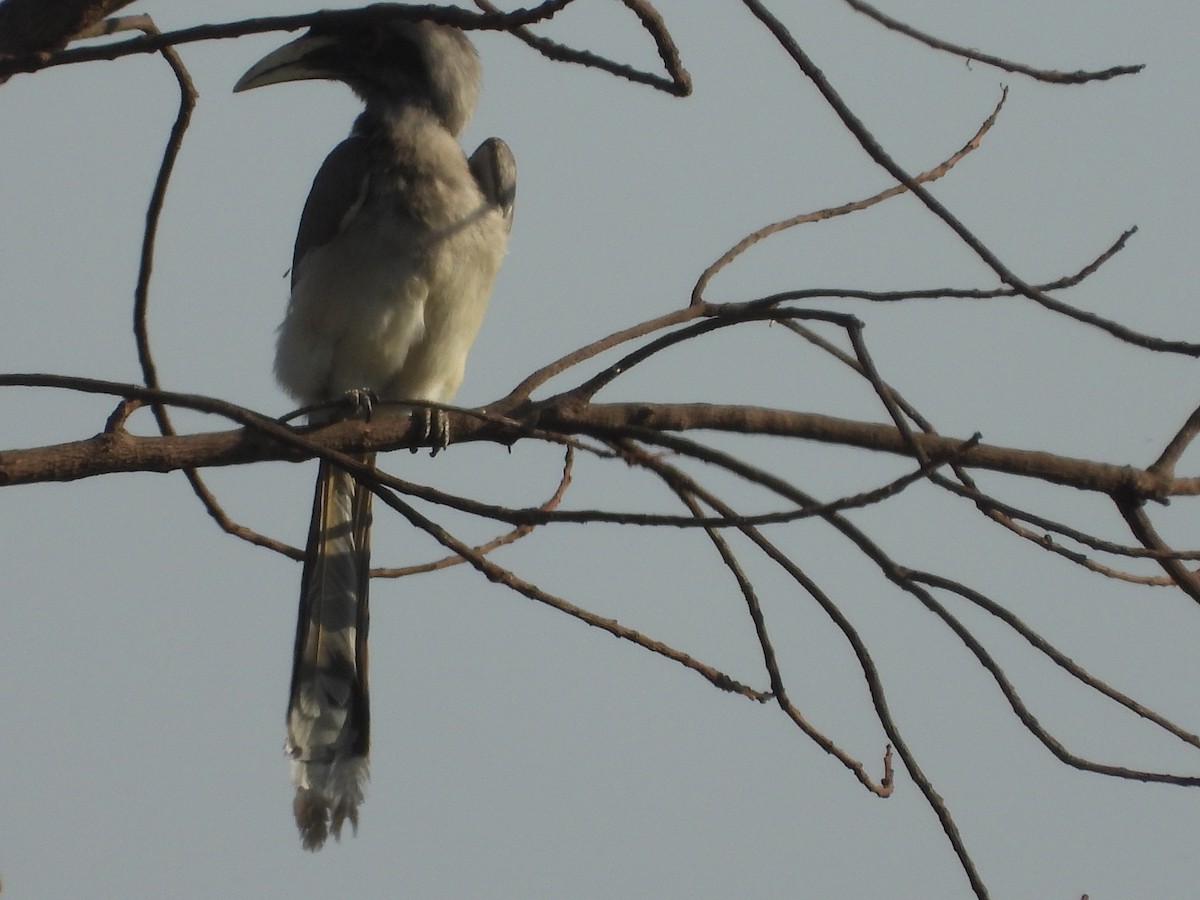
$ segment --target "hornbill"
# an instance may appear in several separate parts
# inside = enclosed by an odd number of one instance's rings
[[[279,331],[274,369],[281,386],[302,405],[327,405],[348,395],[367,400],[449,403],[462,380],[467,354],[479,328],[511,230],[516,166],[506,143],[490,137],[467,159],[457,140],[477,102],[481,73],[477,52],[462,30],[426,22],[345,20],[318,26],[260,60],[236,83],[235,92],[295,79],[330,79],[346,83],[366,105],[348,137],[331,152],[318,171],[302,213],[293,256],[290,300]],[[321,461],[304,561],[286,729],[296,793],[293,810],[305,849],[316,850],[348,820],[356,831],[368,771],[369,717],[367,674],[369,539],[372,494],[343,469]],[[425,412],[424,423],[436,450],[450,441],[445,415]],[[333,413],[312,413],[310,422],[330,421]]]

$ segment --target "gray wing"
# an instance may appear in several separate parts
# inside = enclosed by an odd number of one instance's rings
[[[502,213],[507,229],[511,230],[514,210],[516,181],[516,168],[515,159],[508,145],[501,139],[493,137],[484,141],[469,158],[469,167],[484,197]]]
[[[365,200],[369,181],[369,160],[367,139],[352,136],[342,142],[326,157],[315,178],[303,210],[294,248],[291,284],[295,285],[300,262],[308,252],[330,241],[340,233]]]

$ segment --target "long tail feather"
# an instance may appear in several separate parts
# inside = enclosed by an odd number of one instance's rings
[[[347,819],[355,831],[368,773],[369,707],[367,674],[368,594],[370,556],[371,492],[357,484],[347,472],[322,460],[318,478],[303,572],[287,724],[286,752],[292,757],[292,774],[296,789],[294,812],[305,850],[320,850],[331,831],[338,838]],[[362,458],[371,464],[374,455]]]

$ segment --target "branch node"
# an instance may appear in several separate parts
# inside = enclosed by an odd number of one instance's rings
[[[115,408],[106,421],[103,434],[127,434],[125,423],[133,413],[144,405],[140,399],[132,398],[124,398]]]
[[[883,775],[879,783],[880,791],[877,792],[879,797],[888,797],[892,795],[894,788],[893,753],[893,746],[889,743],[885,745],[885,753],[883,759]]]

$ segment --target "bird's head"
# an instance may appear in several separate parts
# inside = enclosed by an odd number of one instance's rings
[[[385,23],[349,20],[335,24],[316,26],[300,38],[273,51],[248,70],[234,86],[235,92],[281,82],[311,79],[335,80],[347,83],[370,108],[416,103],[428,107],[452,134],[459,134],[474,111],[480,85],[481,69],[476,50],[462,30],[432,23],[392,20]]]

